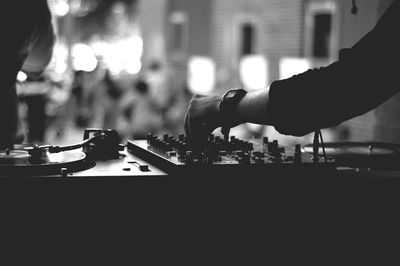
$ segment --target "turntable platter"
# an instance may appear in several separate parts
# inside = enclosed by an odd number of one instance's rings
[[[339,165],[358,168],[363,167],[374,169],[400,169],[400,145],[398,144],[377,142],[331,142],[329,143],[324,143],[325,151],[326,155],[334,158]],[[303,151],[309,153],[313,153],[313,148],[312,143],[303,147]],[[319,151],[319,155],[322,156],[324,151],[320,147]]]
[[[74,150],[57,153],[47,153],[46,158],[38,162],[31,162],[29,152],[22,150],[12,150],[8,151],[0,151],[0,176],[25,175],[56,175],[61,174],[62,171],[71,172],[87,169],[93,167],[94,163],[86,159],[86,154],[83,152]]]
[[[29,154],[27,151],[19,150],[8,150],[4,151],[0,151],[0,165],[3,164],[22,164],[26,163],[29,159]]]

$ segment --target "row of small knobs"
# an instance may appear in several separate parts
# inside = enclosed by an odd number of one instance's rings
[[[285,152],[284,147],[280,147],[277,140],[269,141],[268,137],[263,137],[263,151],[253,151],[253,144],[249,142],[238,139],[234,136],[232,136],[228,139],[222,139],[221,137],[212,135],[211,133],[205,146],[204,157],[205,155],[205,161],[210,161],[217,160],[221,153],[225,153],[234,154],[238,161],[244,163],[249,162],[251,157],[257,162],[264,162],[265,154],[269,154],[273,160],[280,161],[280,159]],[[153,134],[147,134],[147,144],[159,152],[165,153],[178,151],[178,157],[190,162],[197,156],[191,149],[184,134],[179,134],[178,139],[165,133],[161,139]],[[295,151],[292,157],[294,162],[301,162],[301,147],[299,144],[295,146]]]
[[[284,147],[280,147],[278,141],[274,139],[271,143],[268,138],[269,137],[263,137],[263,149],[264,153],[267,153],[276,158],[280,158],[281,154],[285,153],[285,149]],[[294,162],[299,164],[302,160],[301,144],[296,144],[294,153],[292,157]]]
[[[175,149],[179,151],[184,151],[188,150],[188,144],[187,144],[185,136],[183,134],[179,135],[179,138],[177,139],[172,136],[165,134],[162,139],[152,134],[148,134],[147,137],[147,145],[160,152],[169,152],[175,150]]]
[[[181,133],[177,139],[167,134],[164,134],[162,139],[152,134],[147,134],[147,141],[148,145],[160,151],[164,152],[168,152],[174,150],[180,151],[184,152],[193,150],[188,144],[186,136]],[[223,150],[229,152],[233,152],[237,150],[248,152],[253,151],[253,144],[249,142],[237,139],[233,136],[230,137],[230,141],[227,141],[218,136],[215,136],[211,134],[205,146],[205,152],[211,152],[211,153]]]

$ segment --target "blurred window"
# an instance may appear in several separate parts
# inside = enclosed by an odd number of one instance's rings
[[[188,20],[186,14],[182,12],[175,12],[170,16],[171,30],[171,51],[174,52],[182,53],[186,51],[187,42],[188,38]]]
[[[330,45],[331,28],[332,22],[332,14],[327,13],[322,14],[314,14],[314,25],[313,42],[312,53],[313,57],[320,58],[324,58],[329,57]]]
[[[245,23],[241,25],[241,56],[254,54],[254,26],[250,23]]]
[[[328,60],[332,58],[335,50],[335,22],[336,4],[332,1],[310,1],[306,7],[305,28],[305,53],[307,57],[318,59]]]

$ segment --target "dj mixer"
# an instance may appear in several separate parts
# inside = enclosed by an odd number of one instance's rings
[[[129,152],[145,160],[153,163],[168,173],[173,174],[217,174],[219,173],[232,175],[243,174],[256,174],[267,175],[273,172],[279,172],[283,173],[287,171],[294,172],[305,171],[309,172],[320,171],[334,171],[337,165],[333,159],[309,153],[303,151],[301,146],[298,144],[293,147],[281,146],[276,139],[271,141],[266,136],[261,139],[245,140],[234,137],[236,136],[225,137],[210,135],[203,149],[199,150],[191,147],[185,135],[181,134],[177,137],[167,134],[160,137],[149,133],[146,140],[130,140],[127,144],[127,148]]]

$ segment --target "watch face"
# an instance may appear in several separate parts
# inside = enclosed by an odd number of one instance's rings
[[[226,94],[224,98],[228,99],[233,98],[236,94],[237,91],[235,90],[228,90],[230,91],[226,92]]]

